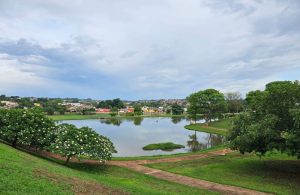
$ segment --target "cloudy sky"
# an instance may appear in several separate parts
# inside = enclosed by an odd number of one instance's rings
[[[294,0],[236,0],[124,0],[94,1],[68,0],[0,0],[0,94],[28,96],[71,97],[105,99],[112,98],[133,99],[185,98],[189,93],[208,88],[215,88],[224,92],[239,91],[245,94],[248,90],[262,89],[266,83],[276,80],[293,80],[300,79],[300,0]]]

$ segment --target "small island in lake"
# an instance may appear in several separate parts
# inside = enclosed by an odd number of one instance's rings
[[[176,144],[171,142],[167,142],[165,143],[160,143],[150,144],[143,147],[143,150],[156,150],[171,151],[177,149],[185,148],[185,146],[184,145]]]

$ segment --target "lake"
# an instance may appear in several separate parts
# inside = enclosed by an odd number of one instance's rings
[[[213,146],[222,144],[224,138],[219,135],[212,134],[187,130],[183,127],[190,123],[186,118],[180,117],[167,118],[165,117],[154,117],[144,118],[121,118],[107,119],[75,120],[67,120],[59,122],[73,124],[78,127],[87,126],[92,128],[100,134],[109,138],[114,144],[118,153],[113,154],[114,157],[145,156],[181,153],[190,152],[191,150],[187,142],[192,139],[188,136],[196,134],[197,139],[201,146],[201,149],[209,148]],[[161,142],[171,142],[184,145],[186,148],[169,151],[160,151],[162,150],[144,151],[142,148],[146,145],[154,143],[159,143]]]

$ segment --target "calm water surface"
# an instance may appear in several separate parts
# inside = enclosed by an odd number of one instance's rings
[[[78,127],[87,126],[92,128],[100,134],[110,138],[114,144],[118,153],[112,155],[117,157],[124,156],[146,156],[190,152],[190,149],[187,143],[190,139],[189,135],[192,135],[196,133],[198,141],[202,144],[201,148],[208,148],[212,146],[221,144],[223,140],[223,136],[200,132],[190,131],[184,128],[185,125],[189,124],[189,121],[184,118],[177,117],[171,118],[161,118],[145,118],[123,119],[103,119],[99,120],[95,119],[89,120],[70,120],[60,121],[63,123],[75,124]],[[185,148],[171,151],[163,151],[159,150],[149,151],[144,151],[142,148],[146,145],[154,143],[159,143],[161,142],[173,142],[173,143],[185,145]]]

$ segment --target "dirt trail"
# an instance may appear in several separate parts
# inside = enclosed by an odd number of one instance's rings
[[[243,188],[232,186],[220,184],[199,179],[193,178],[172,173],[148,167],[142,166],[144,164],[158,163],[165,162],[177,162],[181,161],[198,159],[205,158],[211,156],[221,155],[225,155],[233,151],[227,149],[225,150],[220,150],[211,152],[204,154],[191,155],[187,156],[167,158],[161,159],[145,160],[123,161],[112,161],[108,162],[109,165],[113,165],[118,166],[125,167],[138,172],[145,174],[150,175],[157,178],[166,180],[190,186],[219,192],[223,194],[248,195],[266,195],[267,193],[260,192]]]

